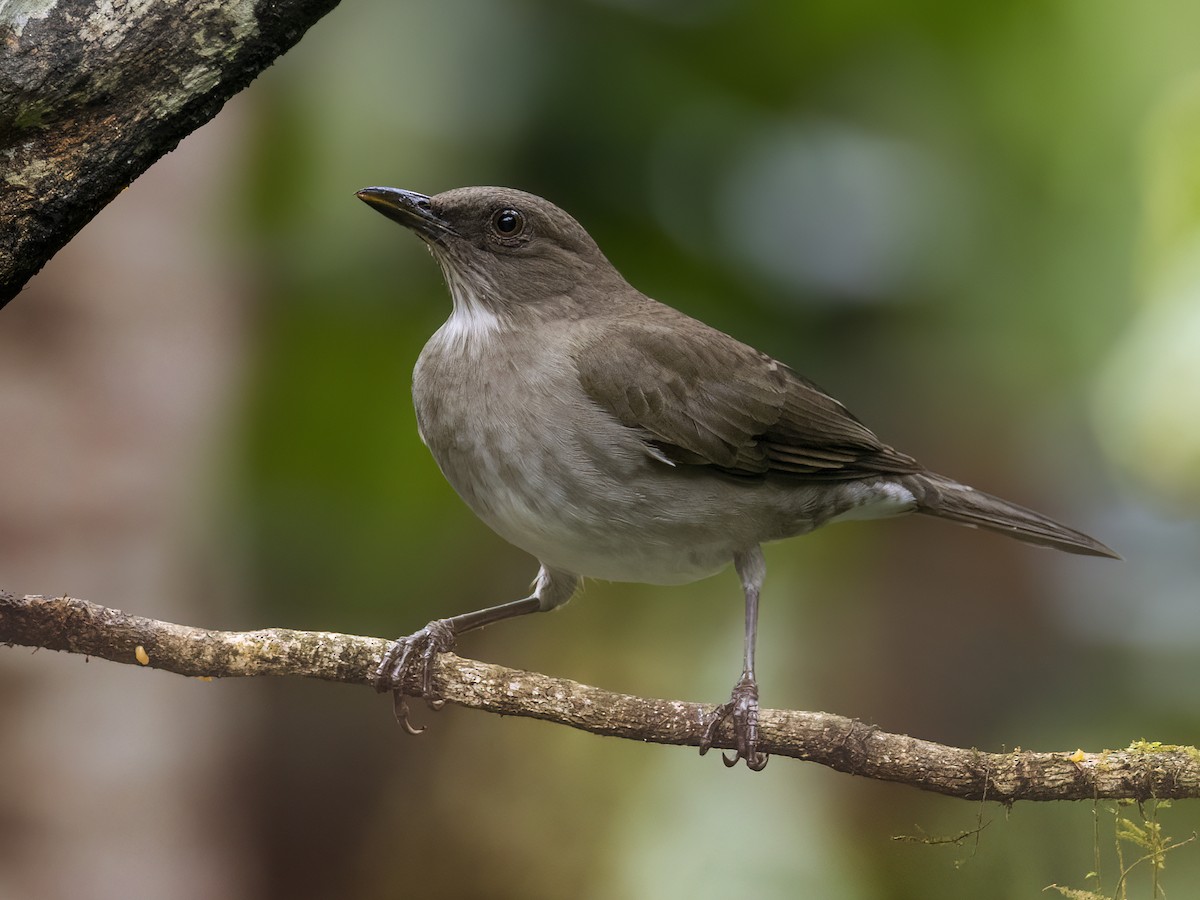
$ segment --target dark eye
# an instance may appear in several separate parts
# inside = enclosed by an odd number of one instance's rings
[[[521,233],[525,226],[525,219],[522,213],[517,210],[506,208],[495,213],[492,222],[494,228],[499,235],[506,237],[513,237]]]

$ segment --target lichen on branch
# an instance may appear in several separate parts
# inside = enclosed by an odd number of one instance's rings
[[[1200,797],[1200,750],[1141,740],[1124,749],[1097,753],[1013,751],[1002,753],[956,748],[885,731],[850,718],[819,712],[765,710],[761,712],[761,749],[774,756],[815,762],[843,772],[966,799],[1011,803],[1018,800],[1173,799]],[[69,597],[16,596],[0,592],[0,643],[63,651],[195,677],[295,676],[371,686],[379,660],[391,642],[381,638],[275,628],[244,632],[218,631],[148,619]],[[629,696],[543,674],[519,671],[445,653],[434,660],[434,687],[449,703],[508,716],[535,718],[599,734],[661,744],[698,746],[713,705]],[[732,736],[727,730],[716,746],[730,748]]]
[[[30,0],[0,4],[0,169],[0,307],[13,298],[44,263],[137,176],[218,112],[225,102],[298,41],[311,25],[336,5],[337,0],[210,0],[201,3],[152,0],[116,4],[99,0]]]

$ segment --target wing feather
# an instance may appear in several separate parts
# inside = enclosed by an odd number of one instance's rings
[[[665,307],[656,307],[667,312],[657,320],[643,316],[610,319],[598,337],[577,347],[575,357],[581,386],[588,397],[624,425],[639,432],[652,456],[680,465],[708,465],[737,476],[764,476],[770,473],[813,480],[848,480],[876,475],[921,471],[920,464],[884,444],[842,405],[813,383],[771,357]],[[688,326],[666,319],[669,315],[682,317]]]

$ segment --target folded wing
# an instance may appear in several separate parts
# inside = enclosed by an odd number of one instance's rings
[[[809,480],[846,480],[923,471],[918,462],[884,444],[840,403],[780,362],[720,332],[689,319],[687,329],[674,323],[632,318],[615,320],[621,334],[606,330],[604,339],[584,343],[575,351],[580,381],[586,395],[627,427],[638,431],[652,455],[679,465],[706,465],[736,476],[761,477],[772,473]]]

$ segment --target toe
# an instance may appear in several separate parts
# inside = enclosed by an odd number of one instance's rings
[[[722,753],[722,760],[727,767],[732,767],[740,760],[745,760],[748,768],[753,771],[761,771],[767,765],[768,755],[758,751],[759,730],[758,721],[759,716],[758,689],[754,680],[744,675],[735,686],[728,702],[716,708],[708,721],[699,745],[702,756],[713,746],[723,723],[727,720],[731,720],[734,742],[734,751],[732,755]]]
[[[425,730],[424,726],[418,728],[411,724],[409,717],[410,709],[407,702],[407,698],[399,691],[393,691],[393,710],[396,720],[405,730],[409,734],[414,736],[420,734]]]

